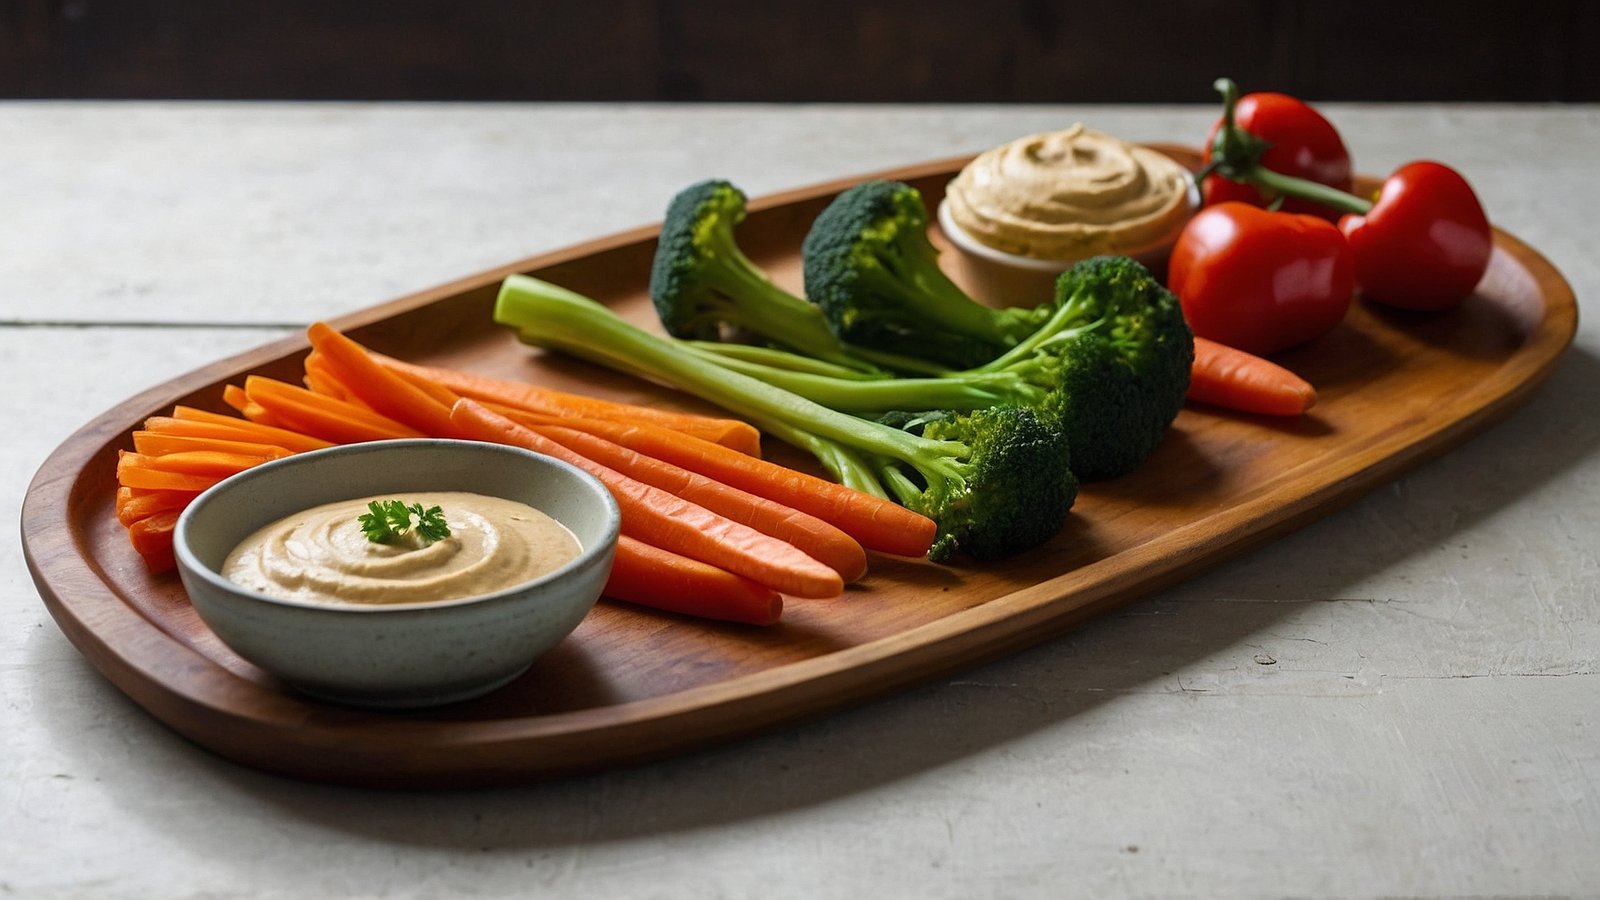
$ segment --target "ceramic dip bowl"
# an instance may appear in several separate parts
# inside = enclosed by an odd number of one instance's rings
[[[616,502],[595,478],[571,465],[522,449],[480,442],[420,439],[353,444],[300,454],[257,466],[223,481],[197,498],[181,515],[175,531],[176,564],[191,601],[204,623],[237,654],[310,696],[353,705],[395,708],[444,704],[482,695],[516,678],[539,656],[570,634],[597,601],[610,571],[620,523]],[[555,571],[496,592],[463,599],[426,602],[333,605],[276,598],[242,587],[221,574],[225,560],[239,543],[269,523],[325,503],[384,495],[402,496],[441,491],[463,491],[517,501],[538,509],[566,527],[579,542],[578,556]]]

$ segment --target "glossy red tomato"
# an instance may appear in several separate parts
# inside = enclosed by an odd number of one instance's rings
[[[1369,212],[1344,216],[1339,223],[1354,253],[1357,282],[1364,297],[1388,305],[1410,309],[1433,311],[1451,308],[1470,295],[1487,270],[1492,250],[1492,229],[1473,189],[1459,172],[1436,162],[1418,161],[1401,166],[1385,180]]]
[[[1315,216],[1270,211],[1240,202],[1227,202],[1201,210],[1182,231],[1171,254],[1167,284],[1179,299],[1189,324],[1196,335],[1258,355],[1266,355],[1309,341],[1336,326],[1348,311],[1355,289],[1354,265],[1347,240],[1331,222]]]
[[[1235,126],[1267,145],[1258,160],[1263,167],[1282,174],[1307,179],[1348,192],[1352,186],[1352,168],[1350,156],[1337,130],[1327,119],[1305,102],[1285,94],[1273,92],[1258,92],[1240,96],[1234,108]],[[1264,207],[1267,203],[1255,187],[1213,175],[1206,178],[1202,187],[1207,206],[1236,200]],[[1339,214],[1322,205],[1290,197],[1282,206],[1283,211],[1313,214],[1332,220]],[[1210,131],[1204,149],[1205,162],[1210,163],[1216,138],[1225,120],[1219,120]]]

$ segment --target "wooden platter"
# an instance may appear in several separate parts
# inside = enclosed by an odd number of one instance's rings
[[[301,697],[234,655],[198,621],[175,575],[148,576],[113,515],[115,454],[142,419],[182,403],[222,410],[221,386],[255,372],[296,379],[307,346],[301,338],[281,341],[214,364],[149,390],[98,416],[63,443],[40,468],[25,497],[21,521],[25,556],[40,593],[60,627],[98,670],[158,719],[198,744],[246,765],[307,779],[393,788],[504,784],[636,763],[747,735],[866,700],[1042,639],[1318,518],[1479,431],[1518,406],[1547,375],[1576,332],[1576,301],[1563,276],[1532,248],[1499,231],[1490,270],[1476,295],[1450,314],[1408,315],[1357,304],[1339,329],[1281,359],[1318,386],[1321,400],[1311,416],[1288,423],[1186,408],[1151,461],[1125,478],[1086,486],[1065,529],[1045,548],[999,564],[950,568],[875,556],[869,577],[836,601],[789,601],[782,624],[769,628],[715,625],[606,602],[520,680],[481,700],[423,712],[392,714],[347,709]],[[529,272],[606,302],[635,322],[654,326],[646,290],[656,231],[648,228],[607,237],[396,300],[333,322],[370,347],[404,358],[529,379],[616,398],[708,411],[689,397],[521,345],[489,319],[496,287],[511,272]],[[739,236],[749,255],[784,285],[799,289],[799,243],[819,209],[857,177],[755,200]],[[965,159],[949,159],[873,174],[912,182],[932,209]],[[805,459],[773,443],[769,456],[802,467]],[[1164,151],[1193,166],[1192,150],[1163,146]]]

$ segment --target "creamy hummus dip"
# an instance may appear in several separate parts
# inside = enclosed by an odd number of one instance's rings
[[[342,605],[407,603],[451,600],[486,594],[520,584],[559,568],[580,554],[579,542],[567,528],[540,510],[515,501],[465,492],[436,492],[420,497],[403,497],[406,503],[441,507],[451,535],[429,543],[409,531],[390,544],[369,540],[358,521],[370,502],[398,499],[392,495],[337,502],[316,507],[269,524],[244,540],[225,560],[222,575],[243,586],[277,598]]]
[[[1095,255],[1129,253],[1155,245],[1174,235],[1190,215],[1188,171],[1169,157],[1076,124],[1068,130],[1033,135],[987,151],[969,163],[947,187],[948,214],[974,241],[1006,253],[1048,260],[1074,260]]]

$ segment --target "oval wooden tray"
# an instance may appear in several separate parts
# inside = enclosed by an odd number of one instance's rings
[[[1086,487],[1063,533],[1042,549],[1002,564],[956,569],[878,556],[866,581],[833,602],[790,601],[781,625],[768,629],[713,625],[604,602],[573,635],[514,684],[478,701],[420,713],[386,714],[352,710],[303,698],[232,654],[197,620],[176,577],[147,575],[112,513],[115,453],[142,419],[181,403],[220,409],[220,387],[253,371],[296,379],[306,343],[288,339],[211,365],[132,398],[86,424],[51,455],[30,485],[21,514],[24,552],[39,591],[61,628],[100,672],[161,721],[204,747],[250,766],[307,779],[398,787],[483,785],[527,780],[648,760],[767,729],[873,697],[1034,642],[1319,517],[1499,419],[1528,396],[1567,347],[1576,329],[1576,300],[1562,276],[1533,249],[1500,232],[1489,273],[1477,295],[1448,315],[1404,315],[1357,304],[1345,325],[1283,359],[1320,388],[1314,414],[1290,424],[1187,408],[1152,460],[1131,476]],[[369,346],[399,357],[530,379],[615,397],[704,410],[687,397],[521,345],[489,319],[496,286],[507,273],[528,272],[588,294],[653,327],[646,287],[656,231],[642,228],[507,266],[335,321]],[[798,289],[800,241],[818,210],[853,178],[756,200],[739,236],[748,253],[780,282]],[[933,209],[963,158],[874,173],[914,183]],[[775,444],[770,455],[801,466],[806,461]],[[1192,166],[1196,156],[1185,148],[1161,147]]]

